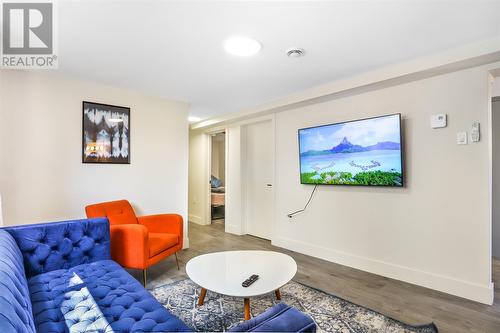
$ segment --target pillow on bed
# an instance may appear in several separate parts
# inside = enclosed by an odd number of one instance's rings
[[[211,178],[211,186],[212,188],[216,188],[222,186],[222,181],[212,175]]]

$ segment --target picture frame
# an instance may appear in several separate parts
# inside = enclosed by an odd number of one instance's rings
[[[82,104],[82,163],[101,164],[130,164],[130,108],[121,106],[93,102],[83,101]]]

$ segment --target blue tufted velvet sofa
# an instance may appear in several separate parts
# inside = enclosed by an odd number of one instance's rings
[[[182,321],[169,312],[136,280],[110,258],[110,244],[109,224],[107,218],[98,218],[63,222],[9,227],[0,229],[0,333],[21,332],[168,332],[191,331]],[[279,304],[266,312],[234,328],[234,331],[253,331],[258,332],[269,331],[315,331],[315,326],[311,319],[298,311],[283,304]]]

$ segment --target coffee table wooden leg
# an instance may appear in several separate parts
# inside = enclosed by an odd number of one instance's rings
[[[207,290],[205,288],[201,288],[201,289],[198,301],[198,306],[202,306],[204,303],[204,299],[206,295]]]
[[[276,298],[277,300],[281,300],[281,295],[279,289],[276,289],[275,292]]]
[[[249,298],[244,298],[244,319],[246,320],[250,320],[250,302]]]

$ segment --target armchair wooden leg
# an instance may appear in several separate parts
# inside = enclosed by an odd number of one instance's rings
[[[175,253],[175,257],[178,270],[180,270],[178,258],[177,253]]]
[[[145,269],[142,270],[143,274],[143,284],[144,288],[146,288],[147,278],[147,270]]]

